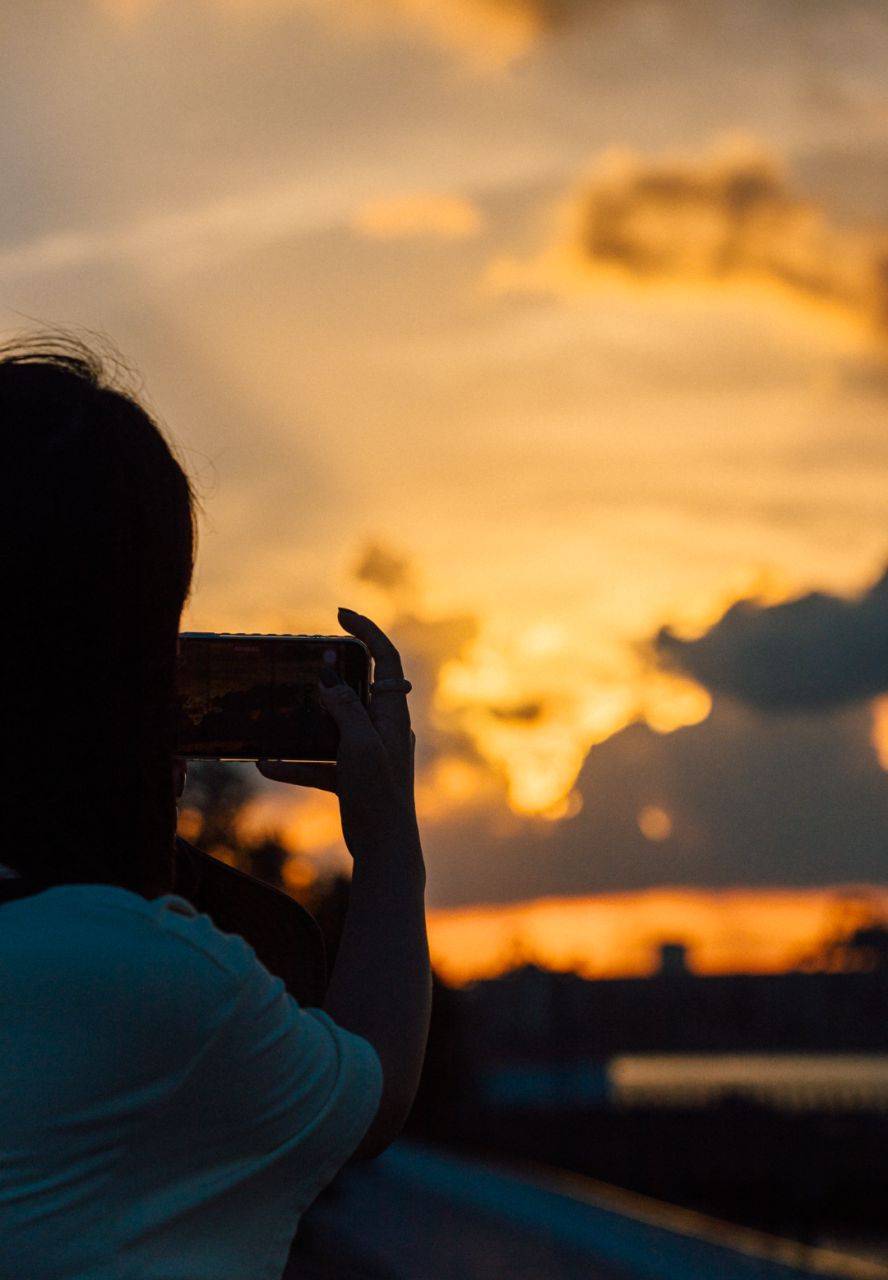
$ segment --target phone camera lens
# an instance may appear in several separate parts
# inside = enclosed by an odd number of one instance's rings
[[[334,665],[337,659],[337,655],[335,649],[326,649],[323,653],[323,660],[325,664]]]

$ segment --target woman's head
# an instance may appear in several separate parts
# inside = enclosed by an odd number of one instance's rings
[[[62,338],[0,345],[0,427],[5,464],[0,482],[0,564],[8,621],[2,625],[6,718],[3,782],[14,815],[0,857],[40,884],[101,880],[152,893],[168,888],[174,818],[170,765],[176,640],[181,611],[189,590],[194,556],[193,501],[189,482],[156,424],[131,393],[118,388],[105,371],[102,359],[81,343]]]

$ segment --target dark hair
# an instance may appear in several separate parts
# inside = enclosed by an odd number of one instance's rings
[[[175,808],[171,770],[176,644],[181,611],[190,587],[195,545],[194,502],[189,482],[158,427],[132,393],[116,385],[120,372],[82,342],[63,336],[0,344],[0,426],[4,464],[0,490],[0,581],[8,606],[2,632],[3,767],[0,786],[5,792],[0,858],[40,887],[69,882],[115,883],[150,896],[171,888]]]

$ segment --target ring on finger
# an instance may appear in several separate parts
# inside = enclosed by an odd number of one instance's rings
[[[381,692],[396,692],[406,694],[412,690],[412,685],[410,681],[405,678],[388,677],[373,681],[370,685],[370,692],[374,694]]]

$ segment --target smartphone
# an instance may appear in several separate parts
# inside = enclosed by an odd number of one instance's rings
[[[354,637],[306,635],[261,635],[188,632],[180,634],[177,679],[177,753],[184,758],[235,761],[273,760],[335,762],[338,743],[338,727],[318,701],[319,672],[326,665],[355,689],[364,704],[368,704],[372,662],[366,646]]]

